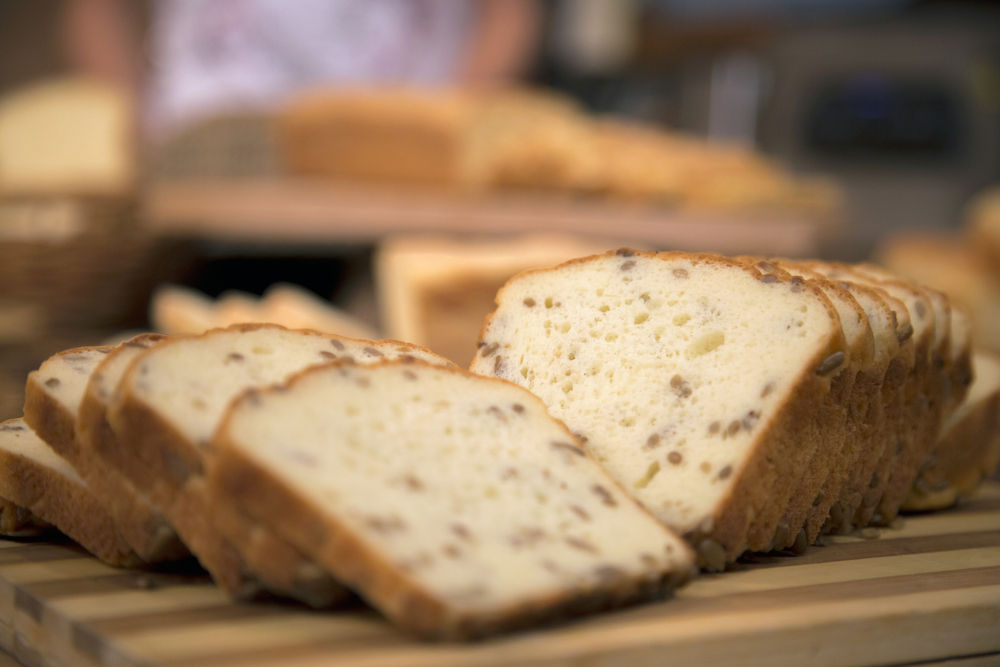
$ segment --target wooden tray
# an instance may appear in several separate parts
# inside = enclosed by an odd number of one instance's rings
[[[674,208],[653,204],[518,191],[475,194],[304,178],[161,182],[150,185],[142,197],[141,219],[145,229],[157,234],[186,236],[216,241],[303,244],[371,244],[391,234],[431,234],[504,235],[534,232],[554,232],[636,243],[660,249],[802,257],[817,255],[821,241],[841,233],[842,221],[792,211],[766,210],[740,213]]]
[[[232,604],[203,574],[126,572],[103,565],[70,543],[0,540],[0,645],[27,665],[163,665],[192,667],[206,665],[360,666],[535,665],[749,665],[871,666],[914,663],[968,667],[1000,664],[1000,486],[991,483],[961,509],[905,518],[903,528],[883,531],[879,539],[833,538],[828,546],[814,547],[801,557],[762,556],[730,573],[703,576],[679,592],[673,600],[471,645],[417,643],[400,635],[374,611],[362,608],[336,612],[315,612],[288,604]]]

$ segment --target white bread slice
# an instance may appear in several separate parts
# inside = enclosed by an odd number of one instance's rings
[[[850,361],[846,368],[832,378],[831,389],[824,402],[824,433],[817,450],[790,503],[793,509],[785,514],[772,542],[773,549],[792,547],[798,552],[814,542],[839,494],[848,467],[857,457],[859,442],[853,406],[862,401],[866,403],[869,396],[855,396],[856,392],[872,392],[874,388],[855,383],[860,371],[868,369],[874,358],[874,335],[864,311],[850,292],[843,287],[792,263],[758,260],[755,265],[762,272],[788,276],[799,281],[808,280],[826,294],[837,311],[850,352]]]
[[[125,567],[137,566],[141,562],[117,531],[114,523],[101,504],[69,463],[60,457],[19,418],[0,422],[0,497],[28,510],[42,520],[53,525],[107,564]]]
[[[469,639],[544,621],[659,597],[691,575],[695,556],[684,542],[627,496],[532,394],[510,383],[428,363],[395,361],[366,366],[335,364],[308,370],[281,386],[247,393],[233,405],[218,432],[209,461],[211,483],[308,552],[404,629],[427,638]]]
[[[922,467],[903,505],[903,509],[924,511],[949,507],[962,497],[970,494],[983,479],[992,475],[1000,459],[1000,358],[993,354],[977,351],[973,355],[974,379],[963,403],[946,421],[933,452]]]
[[[212,573],[224,588],[235,596],[246,597],[255,595],[262,586],[273,593],[298,599],[315,607],[331,606],[345,596],[342,587],[296,549],[262,528],[236,508],[228,508],[227,517],[216,524],[222,538],[203,546],[199,555],[203,566]],[[151,334],[132,340],[112,350],[91,375],[79,412],[78,433],[80,440],[106,461],[117,461],[117,449],[122,447],[106,419],[108,400],[132,361],[147,349],[169,338]],[[192,520],[205,521],[197,514],[180,518],[187,526]]]
[[[28,376],[25,392],[24,420],[57,454],[66,459],[87,483],[92,493],[114,520],[122,536],[141,559],[149,563],[178,559],[190,555],[165,518],[131,482],[103,460],[76,428],[77,418],[89,379],[94,371],[116,349],[108,345],[70,349],[52,356]],[[156,338],[144,335],[122,344],[126,347],[145,345]]]
[[[225,590],[238,598],[253,595],[255,577],[266,586],[318,607],[332,604],[347,594],[330,576],[293,549],[227,507],[217,507],[204,482],[204,457],[216,428],[231,400],[248,388],[275,383],[309,366],[346,356],[361,364],[408,355],[441,364],[451,363],[415,346],[393,341],[362,341],[308,331],[291,331],[276,325],[252,324],[211,331],[199,336],[166,341],[138,355],[124,372],[108,402],[107,419],[118,441],[130,445],[102,449],[102,454],[144,490],[172,522],[187,545]]]
[[[822,426],[817,417],[832,377],[850,360],[837,312],[816,287],[766,274],[715,254],[645,253],[625,250],[573,261],[552,269],[524,273],[511,280],[497,295],[498,310],[486,320],[472,371],[512,380],[537,394],[624,487],[668,525],[685,534],[698,547],[700,563],[716,570],[748,548],[766,548],[791,500],[795,481],[804,473],[816,449]],[[763,538],[760,545],[747,543],[748,531]]]

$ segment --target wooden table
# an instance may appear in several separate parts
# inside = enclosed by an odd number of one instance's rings
[[[289,604],[232,604],[204,575],[124,571],[105,566],[70,543],[0,540],[0,646],[28,665],[184,666],[312,666],[587,665],[749,665],[871,666],[917,663],[939,667],[981,667],[1000,664],[1000,485],[990,484],[961,509],[906,518],[902,529],[883,531],[880,539],[834,537],[829,545],[812,547],[803,557],[765,556],[720,575],[703,575],[667,601],[475,644],[419,644],[399,634],[375,612],[363,608],[319,613]]]
[[[837,232],[837,222],[775,211],[741,215],[681,209],[667,206],[529,192],[509,192],[476,194],[289,178],[254,180],[167,182],[150,185],[144,194],[141,215],[146,228],[158,234],[188,236],[218,241],[348,244],[372,244],[387,235],[422,233],[467,234],[509,234],[546,231],[615,239],[661,249],[720,252],[726,254],[765,254],[796,257],[815,256],[822,239]]]

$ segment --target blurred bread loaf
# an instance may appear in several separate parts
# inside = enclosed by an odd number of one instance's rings
[[[134,115],[130,99],[125,91],[101,82],[83,79],[66,79],[42,83],[11,93],[0,100],[0,195],[124,195],[132,187],[135,177],[133,138]]]
[[[465,367],[474,357],[476,341],[484,319],[494,308],[496,294],[506,281],[522,271],[552,266],[573,258],[603,252],[608,246],[598,241],[555,235],[531,235],[517,238],[484,240],[414,237],[389,238],[380,244],[376,260],[376,282],[383,326],[390,337],[425,347]]]

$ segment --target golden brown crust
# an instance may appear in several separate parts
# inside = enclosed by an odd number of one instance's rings
[[[284,390],[311,373],[342,365],[340,360],[298,372],[285,383],[262,389],[250,389],[231,404],[216,434],[208,462],[208,479],[213,491],[228,498],[313,557],[339,580],[373,603],[407,632],[425,639],[468,640],[664,597],[675,587],[684,583],[693,573],[689,571],[679,572],[650,581],[636,577],[587,590],[569,591],[490,614],[451,612],[446,604],[423,589],[397,566],[384,560],[349,529],[240,450],[232,441],[228,426],[231,416],[240,404],[256,394]],[[411,363],[423,366],[425,361],[380,361],[371,367]],[[464,376],[471,373],[456,367],[440,367],[444,371]],[[540,399],[519,387],[525,401],[541,403]],[[476,375],[477,379],[517,386],[502,379]],[[572,443],[580,445],[563,423],[558,423]]]
[[[0,449],[0,496],[15,504],[26,508],[43,520],[55,526],[103,561],[113,566],[132,567],[140,564],[140,560],[118,533],[112,519],[86,487],[29,458],[5,449]],[[7,420],[4,425],[13,425],[18,420]]]

